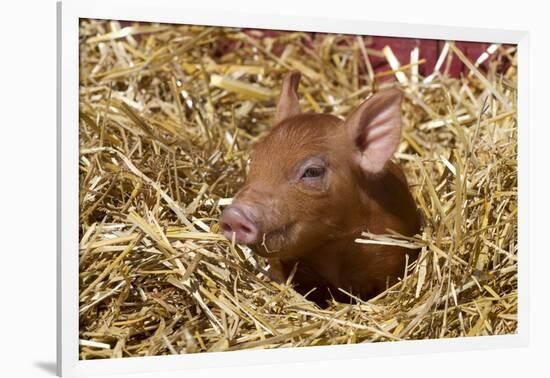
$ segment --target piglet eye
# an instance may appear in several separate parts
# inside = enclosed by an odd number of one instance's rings
[[[325,168],[323,167],[310,167],[305,170],[302,176],[302,178],[314,178],[323,176],[325,172]]]

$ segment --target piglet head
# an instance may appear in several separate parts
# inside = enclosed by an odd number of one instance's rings
[[[378,92],[365,101],[344,120],[329,114],[301,113],[298,95],[299,73],[293,71],[285,77],[277,108],[274,127],[268,135],[256,145],[251,157],[249,173],[245,184],[237,193],[232,204],[225,209],[220,219],[223,234],[230,240],[249,246],[259,255],[284,259],[293,259],[314,252],[324,245],[351,237],[363,229],[369,205],[368,181],[382,172],[398,146],[401,126],[400,107],[401,95],[399,90],[393,89]]]

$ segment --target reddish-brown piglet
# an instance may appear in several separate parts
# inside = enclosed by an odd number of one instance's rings
[[[233,203],[224,210],[220,220],[223,234],[229,239],[250,247],[256,254],[269,258],[271,276],[278,281],[284,281],[297,265],[293,281],[296,289],[321,306],[325,306],[330,298],[343,302],[350,302],[350,297],[337,288],[364,299],[371,298],[396,282],[404,273],[407,253],[411,262],[417,257],[417,251],[394,246],[355,243],[363,230],[378,234],[392,230],[404,235],[411,236],[419,232],[420,226],[415,204],[402,170],[390,160],[400,142],[401,126],[401,92],[397,89],[382,90],[367,99],[344,120],[329,114],[301,113],[298,98],[299,73],[293,71],[285,77],[277,107],[275,125],[269,134],[256,145],[251,157],[249,173],[245,184],[234,197]]]

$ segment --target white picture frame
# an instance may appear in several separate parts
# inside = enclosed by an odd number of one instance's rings
[[[64,376],[73,376],[168,371],[214,366],[233,366],[265,363],[354,358],[373,356],[487,349],[524,346],[528,344],[529,324],[529,294],[528,276],[529,266],[528,223],[529,203],[526,190],[529,180],[528,142],[529,122],[527,109],[528,99],[529,35],[524,31],[486,29],[374,22],[331,18],[288,17],[277,14],[248,14],[244,12],[214,12],[210,10],[193,9],[175,1],[119,0],[109,2],[64,0],[57,5],[58,22],[57,107],[57,197],[59,205],[57,215],[58,228],[57,243],[57,374]],[[320,347],[243,351],[181,355],[80,361],[78,357],[79,340],[78,333],[78,164],[78,66],[78,32],[79,18],[91,18],[269,29],[313,31],[323,32],[472,41],[486,41],[517,44],[519,53],[518,65],[519,183],[519,231],[518,240],[521,257],[518,266],[518,332],[512,335],[411,341]]]

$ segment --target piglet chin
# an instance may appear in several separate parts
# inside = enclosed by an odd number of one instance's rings
[[[254,244],[249,246],[254,253],[262,257],[269,258],[276,257],[278,256],[280,251],[278,250],[269,249],[265,244],[259,243]]]

